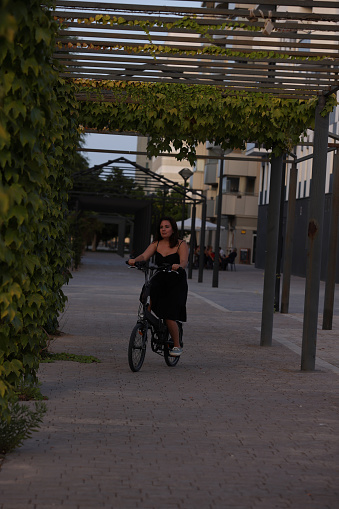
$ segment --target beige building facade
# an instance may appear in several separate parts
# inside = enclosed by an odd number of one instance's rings
[[[227,253],[236,248],[238,252],[237,263],[255,263],[256,240],[258,209],[258,200],[260,168],[260,162],[246,160],[247,155],[251,156],[255,147],[249,146],[247,151],[234,151],[228,156],[238,158],[234,160],[225,160],[223,170],[221,224],[224,228],[220,235],[220,247]],[[177,161],[175,157],[165,156],[149,159],[145,156],[137,156],[137,163],[175,182],[183,184],[183,180],[179,173],[183,167],[191,168],[193,175],[189,181],[189,188],[203,191],[206,197],[207,209],[207,221],[217,223],[217,209],[220,180],[220,159],[216,158],[221,150],[208,143],[197,146],[197,155],[204,157],[198,159],[192,167],[187,161]],[[206,231],[205,244],[215,246],[215,231]],[[147,138],[139,138],[137,151],[142,151],[146,150]],[[196,211],[196,217],[202,218],[201,204]],[[197,237],[199,243],[199,233]]]

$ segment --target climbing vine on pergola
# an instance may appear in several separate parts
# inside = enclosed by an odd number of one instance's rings
[[[258,142],[277,154],[291,150],[300,140],[306,129],[313,127],[317,97],[307,100],[295,99],[285,99],[266,94],[250,92],[227,93],[223,88],[214,86],[174,84],[84,80],[80,79],[73,82],[75,95],[79,100],[79,120],[82,128],[93,128],[102,131],[133,131],[149,137],[148,152],[150,156],[156,156],[161,152],[171,151],[172,146],[178,151],[178,159],[187,159],[192,163],[195,159],[195,148],[198,143],[213,142],[225,149],[245,148],[246,142]],[[332,95],[327,98],[324,114],[332,109],[336,102],[336,96]]]
[[[308,127],[312,127],[318,96],[326,96],[324,115],[335,106],[335,98],[331,93],[338,89],[337,26],[339,15],[331,12],[334,2],[304,0],[303,6],[322,8],[321,13],[299,12],[295,9],[274,13],[274,44],[264,37],[268,20],[266,15],[246,9],[228,9],[228,2],[219,9],[187,7],[181,8],[120,4],[73,0],[45,1],[1,0],[0,5],[0,281],[0,417],[9,419],[8,404],[15,397],[13,390],[22,377],[34,377],[39,364],[39,354],[47,339],[46,327],[64,309],[65,297],[61,289],[66,279],[70,253],[67,236],[67,201],[79,138],[79,130],[89,128],[113,132],[136,132],[149,137],[148,152],[150,157],[176,148],[179,158],[194,161],[196,144],[209,140],[224,148],[244,148],[246,142],[255,141],[278,154],[291,149]],[[299,6],[301,0],[290,0],[292,5]],[[306,32],[309,42],[300,42]],[[292,41],[286,43],[286,32]]]

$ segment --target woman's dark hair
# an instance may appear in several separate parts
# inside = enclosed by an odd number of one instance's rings
[[[169,239],[169,243],[171,248],[175,247],[178,244],[179,236],[178,228],[176,222],[172,217],[168,216],[163,216],[160,220],[157,226],[155,237],[155,241],[160,241],[162,238],[160,231],[160,226],[162,221],[169,221],[172,227],[173,232]]]

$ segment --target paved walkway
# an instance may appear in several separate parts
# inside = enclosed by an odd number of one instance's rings
[[[319,331],[317,353],[317,371],[303,374],[299,369],[304,280],[293,277],[290,315],[275,314],[273,347],[264,349],[259,346],[263,277],[263,271],[240,265],[238,272],[221,272],[219,289],[211,288],[212,272],[204,273],[204,283],[197,283],[197,272],[189,282],[188,321],[184,329],[185,351],[177,367],[169,369],[163,359],[148,350],[142,370],[136,374],[129,370],[127,356],[129,333],[134,325],[143,275],[138,271],[128,269],[117,256],[110,253],[88,253],[81,268],[65,289],[70,301],[59,323],[65,334],[54,342],[52,350],[97,356],[103,361],[99,364],[80,364],[66,361],[40,365],[42,392],[49,397],[48,410],[41,428],[15,452],[7,456],[0,473],[0,509],[48,509],[52,508],[87,509],[197,509],[337,509],[339,505],[339,420],[338,416],[339,360],[339,314],[337,301],[333,331]]]

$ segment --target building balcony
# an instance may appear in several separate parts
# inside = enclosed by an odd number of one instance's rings
[[[257,216],[258,212],[258,198],[255,194],[233,193],[224,193],[222,200],[222,208],[221,215],[242,216]],[[217,199],[215,202],[215,210],[217,210]]]
[[[207,199],[206,204],[206,216],[210,218],[215,216],[216,214],[216,209],[215,204],[216,206],[216,200],[212,199]]]

